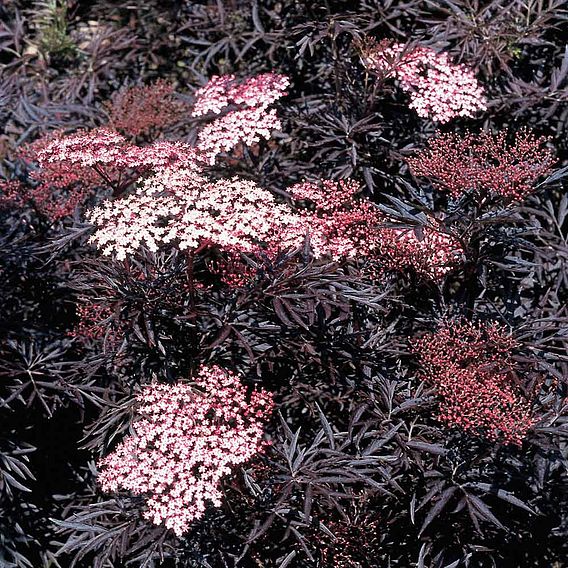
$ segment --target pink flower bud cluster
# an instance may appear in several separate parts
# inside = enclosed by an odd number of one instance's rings
[[[20,206],[26,199],[24,185],[18,180],[0,180],[0,208],[15,206]]]
[[[440,398],[440,420],[450,425],[491,440],[520,445],[534,422],[530,403],[522,392],[511,358],[511,351],[517,348],[518,344],[504,328],[497,324],[474,324],[463,321],[448,321],[435,332],[415,341],[413,348],[419,356],[422,366],[422,376],[437,388]]]
[[[284,230],[279,242],[292,244],[297,243],[298,237],[302,232],[309,235],[311,246],[316,257],[328,255],[335,259],[368,257],[378,259],[381,265],[388,270],[401,270],[410,267],[423,276],[433,279],[439,279],[449,272],[460,255],[462,247],[451,236],[428,227],[423,230],[423,238],[419,239],[412,230],[385,227],[386,218],[373,203],[366,199],[355,197],[360,189],[357,183],[351,180],[334,181],[324,180],[319,183],[304,183],[293,186],[289,191],[295,199],[311,203],[313,208],[300,212],[299,222]]]
[[[235,467],[246,462],[262,451],[266,444],[263,440],[263,424],[270,416],[273,406],[271,395],[262,389],[248,394],[236,375],[217,366],[201,368],[193,384],[179,383],[171,385],[155,384],[144,387],[138,398],[138,417],[132,425],[133,432],[109,455],[100,462],[99,481],[104,491],[113,492],[124,490],[146,497],[145,518],[157,525],[163,525],[180,535],[189,529],[191,523],[202,518],[208,506],[220,507],[222,503],[222,480],[235,472]]]
[[[210,260],[208,267],[211,274],[230,288],[235,288],[242,287],[252,282],[257,274],[256,269],[250,264],[243,259],[241,255],[233,252],[229,252],[216,259]]]
[[[292,227],[291,240],[296,242],[302,232],[309,235],[310,243],[314,256],[318,257],[330,255],[333,259],[348,258],[356,258],[372,255],[376,245],[377,231],[383,218],[376,206],[366,199],[358,199],[354,196],[360,191],[359,184],[353,180],[323,180],[318,183],[305,182],[293,186],[288,190],[295,200],[311,204],[312,208],[301,210],[299,214],[298,223]]]
[[[483,89],[478,83],[472,71],[465,66],[453,64],[446,53],[438,53],[429,47],[418,47],[408,50],[404,44],[389,42],[380,42],[366,52],[365,62],[369,69],[384,75],[392,74],[399,82],[402,89],[409,93],[411,101],[409,106],[415,110],[420,117],[432,119],[441,123],[445,123],[456,117],[472,117],[478,112],[486,109],[486,100]]]
[[[233,75],[215,76],[201,89],[196,94],[196,100],[193,110],[193,116],[200,116],[210,113],[219,114],[225,110],[229,111],[202,127],[198,135],[198,147],[204,154],[212,165],[219,154],[233,149],[239,144],[252,145],[270,137],[271,132],[282,127],[274,109],[267,109],[271,104],[284,95],[289,83],[288,77],[271,73],[266,73],[247,79],[239,84]],[[228,109],[229,105],[236,105],[237,109]]]
[[[447,191],[453,197],[457,198],[468,192],[474,192],[479,199],[491,195],[496,195],[515,200],[521,199],[531,193],[538,179],[550,172],[554,159],[554,153],[543,146],[547,139],[537,137],[525,130],[521,130],[509,144],[507,132],[493,133],[483,131],[477,134],[440,134],[429,142],[428,147],[419,151],[407,161],[414,176],[428,178],[438,190]]]
[[[158,80],[153,84],[145,86],[135,86],[119,91],[107,106],[109,110],[109,125],[120,132],[133,137],[144,137],[151,138],[156,135],[162,130],[170,126],[182,118],[184,114],[189,112],[188,105],[175,98],[174,85],[162,80]]]
[[[40,212],[53,221],[72,214],[78,205],[83,202],[92,190],[101,185],[101,178],[92,169],[79,166],[74,166],[58,161],[42,163],[40,168],[31,169],[29,173],[30,183],[26,184],[20,184],[19,191],[21,198],[21,202],[32,201],[34,205]],[[30,164],[37,161],[39,153],[43,152],[46,148],[60,140],[62,135],[57,132],[40,138],[29,144],[24,145],[19,152],[19,158]]]
[[[114,321],[109,325],[106,323],[112,318],[113,314],[111,307],[102,305],[89,301],[76,306],[76,310],[79,320],[69,335],[76,338],[81,342],[104,339],[106,343],[114,347],[124,336],[124,330],[122,326]]]

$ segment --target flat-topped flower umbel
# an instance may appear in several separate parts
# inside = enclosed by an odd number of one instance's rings
[[[246,462],[260,452],[266,444],[263,440],[264,423],[271,413],[273,404],[270,394],[262,390],[252,392],[247,397],[247,390],[235,374],[216,366],[201,368],[193,383],[155,384],[144,387],[139,395],[138,419],[132,426],[133,434],[129,436],[108,456],[100,462],[99,482],[104,490],[110,492],[124,490],[146,497],[145,517],[155,524],[165,526],[181,536],[193,522],[203,517],[208,506],[221,506],[222,491],[220,482],[234,471],[235,467]]]
[[[472,71],[465,66],[453,64],[448,54],[439,53],[428,47],[421,46],[409,49],[403,44],[384,40],[367,49],[364,57],[364,61],[369,70],[388,76],[392,76],[399,81],[401,88],[409,93],[411,101],[409,107],[415,110],[420,117],[428,118],[441,123],[445,123],[456,117],[474,117],[477,112],[486,110],[486,100],[483,89],[478,83]]]

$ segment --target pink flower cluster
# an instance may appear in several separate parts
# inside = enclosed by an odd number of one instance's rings
[[[71,166],[65,163],[55,161],[42,164],[40,168],[31,169],[29,176],[31,184],[19,184],[20,202],[31,201],[40,212],[53,221],[72,214],[78,205],[83,202],[90,192],[101,185],[101,178],[91,169],[78,166]],[[54,133],[38,139],[31,143],[23,146],[19,152],[19,157],[29,164],[37,162],[38,154],[61,138],[61,134]]]
[[[374,204],[367,199],[355,197],[360,188],[353,180],[324,180],[319,183],[304,183],[293,186],[289,191],[296,200],[312,203],[312,209],[301,211],[297,222],[290,227],[285,228],[279,242],[283,244],[295,244],[302,232],[309,235],[311,247],[316,257],[328,255],[335,259],[368,257],[378,259],[383,268],[397,271],[410,267],[423,276],[434,279],[442,278],[454,265],[461,254],[461,246],[451,236],[426,226],[423,238],[419,239],[414,232],[406,229],[388,228],[384,226],[387,220]]]
[[[274,238],[275,229],[293,223],[294,215],[285,205],[277,203],[271,193],[257,186],[253,181],[236,178],[212,181],[193,169],[165,168],[142,182],[135,193],[118,200],[107,201],[90,212],[88,218],[98,228],[91,240],[106,254],[114,253],[120,261],[144,244],[152,251],[167,243],[174,243],[181,249],[197,249],[203,246],[212,245],[229,252],[250,252]]]
[[[91,240],[107,254],[114,253],[120,261],[144,244],[151,250],[156,250],[163,244],[174,242],[181,249],[196,249],[208,243],[228,251],[253,251],[264,242],[273,238],[274,228],[289,224],[296,218],[290,209],[276,202],[271,194],[250,181],[235,178],[213,182],[201,173],[201,153],[191,146],[180,142],[158,141],[146,146],[139,146],[129,143],[122,135],[107,129],[98,129],[66,136],[58,136],[37,150],[36,157],[43,172],[54,171],[65,183],[78,182],[82,178],[108,184],[118,197],[138,179],[138,185],[134,191],[121,198],[106,201],[88,213],[87,218],[98,228]]]
[[[371,70],[384,75],[392,74],[400,82],[401,88],[410,94],[411,102],[409,106],[415,110],[420,117],[427,118],[444,123],[456,117],[472,117],[479,111],[486,110],[486,100],[483,89],[478,83],[472,71],[463,65],[454,65],[446,53],[438,53],[429,47],[418,47],[408,50],[404,44],[384,41],[377,44],[365,54],[365,63]]]
[[[33,185],[32,189],[21,186],[22,199],[31,199],[39,210],[53,220],[71,214],[92,190],[98,187],[122,185],[127,186],[143,174],[153,169],[166,167],[174,163],[188,167],[198,161],[198,152],[189,145],[177,142],[156,142],[151,145],[142,147],[129,143],[126,138],[117,132],[106,128],[101,128],[68,135],[58,132],[53,133],[23,147],[19,156],[28,163],[37,162],[39,168],[31,171],[30,176]]]
[[[236,375],[217,366],[201,368],[193,384],[179,383],[171,385],[153,384],[145,387],[139,396],[138,418],[132,425],[133,434],[129,436],[108,456],[100,462],[99,481],[104,491],[113,492],[123,489],[146,497],[146,509],[143,516],[156,525],[163,525],[180,535],[187,531],[193,521],[202,519],[208,505],[221,506],[223,495],[221,481],[234,472],[235,467],[246,462],[263,450],[263,424],[270,416],[273,406],[271,395],[263,390],[251,392],[250,397]]]
[[[175,165],[179,167],[196,169],[200,154],[192,146],[179,142],[159,141],[147,146],[139,146],[129,143],[125,137],[109,129],[100,128],[65,136],[61,133],[56,133],[46,138],[42,138],[23,148],[22,157],[28,162],[37,162],[40,168],[31,171],[30,176],[35,185],[24,197],[32,200],[41,211],[53,220],[71,214],[80,203],[84,201],[87,195],[96,188],[112,188],[114,193],[119,195],[146,173]]]
[[[107,104],[109,111],[109,125],[119,131],[133,137],[139,137],[154,138],[160,131],[181,119],[185,113],[190,112],[186,105],[180,100],[175,98],[174,91],[174,85],[162,80],[158,80],[153,84],[145,86],[136,86],[121,90],[116,94],[111,102]]]
[[[293,186],[288,190],[294,199],[312,205],[311,209],[300,210],[297,222],[281,240],[284,244],[289,240],[294,245],[302,233],[309,235],[310,245],[315,256],[318,257],[330,255],[333,259],[348,258],[358,258],[372,254],[376,245],[377,232],[383,219],[376,206],[368,200],[355,198],[360,189],[359,184],[352,180],[322,180],[317,183],[305,182]]]
[[[252,146],[261,140],[270,138],[272,131],[281,129],[281,124],[275,109],[253,108],[232,111],[202,127],[199,133],[198,147],[203,153],[208,163],[212,165],[219,154],[230,151],[240,144]]]
[[[170,243],[183,250],[196,250],[210,245],[227,253],[257,252],[262,248],[270,254],[302,245],[307,235],[315,258],[329,256],[334,259],[371,257],[379,260],[383,267],[390,270],[401,270],[410,266],[427,278],[439,279],[451,269],[460,255],[461,249],[455,240],[448,235],[430,228],[424,228],[424,238],[420,239],[407,230],[384,228],[385,218],[369,200],[354,198],[360,187],[351,180],[296,184],[290,191],[295,200],[312,203],[312,208],[295,211],[276,201],[271,193],[259,187],[253,181],[236,178],[212,181],[197,169],[163,168],[142,181],[135,192],[123,198],[106,202],[89,212],[88,219],[98,228],[91,239],[107,255],[114,254],[118,260],[123,260],[143,245],[153,251]]]
[[[432,280],[439,280],[451,271],[461,259],[463,254],[463,249],[460,243],[451,235],[426,226],[420,239],[413,230],[394,228],[384,228],[381,232],[377,247],[381,256],[381,260],[385,267],[391,270],[403,271],[405,268],[412,267],[417,274]]]
[[[37,152],[37,161],[42,168],[53,163],[61,164],[70,169],[77,166],[84,168],[90,167],[98,173],[107,169],[117,176],[123,175],[125,170],[133,170],[141,173],[167,167],[175,164],[180,167],[190,168],[197,168],[196,163],[199,159],[199,153],[190,145],[180,142],[159,141],[147,146],[139,146],[129,143],[125,137],[115,131],[103,128],[92,130],[71,135],[58,137]]]
[[[439,417],[443,422],[489,439],[520,445],[534,422],[530,403],[522,392],[511,359],[511,351],[518,347],[517,343],[503,327],[497,324],[475,324],[464,321],[450,321],[445,323],[435,332],[415,341],[414,350],[419,355],[423,370],[423,377],[436,387],[441,399]]]
[[[206,84],[195,93],[195,101],[192,112],[193,117],[205,115],[209,113],[218,114],[226,107],[230,104],[231,86],[235,84],[237,78],[233,75],[223,75],[221,76],[213,75]]]
[[[217,155],[235,148],[238,144],[252,145],[270,137],[271,132],[282,127],[274,109],[267,108],[284,94],[289,82],[288,78],[282,75],[266,73],[248,79],[239,83],[233,75],[215,76],[202,88],[196,94],[196,100],[193,110],[193,116],[201,116],[209,113],[218,114],[227,109],[225,114],[202,127],[199,133],[197,147],[204,153],[209,163],[213,164]],[[227,108],[231,105],[236,105],[235,109]]]
[[[218,114],[225,108],[231,104],[244,105],[250,108],[260,107],[265,108],[286,94],[286,90],[289,85],[289,80],[286,76],[272,73],[265,73],[247,79],[239,83],[234,75],[213,76],[206,85],[196,92],[196,99],[192,112],[192,116],[200,116],[210,113]]]
[[[531,193],[538,179],[549,173],[554,162],[554,155],[552,151],[544,147],[546,139],[537,137],[525,130],[520,130],[509,144],[507,132],[494,133],[483,131],[477,134],[440,134],[429,142],[428,147],[419,151],[407,161],[414,176],[428,178],[437,189],[449,192],[454,197],[459,197],[469,191],[474,192],[481,199],[489,195],[498,195],[514,200],[520,199]]]

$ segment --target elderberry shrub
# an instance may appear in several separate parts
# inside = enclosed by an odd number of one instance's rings
[[[139,4],[11,1],[0,7],[0,227],[0,423],[0,567],[56,566],[351,567],[564,566],[568,520],[566,437],[568,199],[565,192],[568,59],[563,44],[567,23],[563,0],[428,3],[421,0],[306,3],[290,1],[146,2]]]

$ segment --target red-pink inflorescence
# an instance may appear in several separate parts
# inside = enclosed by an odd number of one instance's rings
[[[242,287],[252,282],[258,273],[256,267],[246,262],[240,254],[232,253],[227,253],[220,257],[209,262],[208,267],[211,274],[230,288],[235,288]]]
[[[300,211],[298,222],[290,228],[285,228],[279,242],[284,244],[288,242],[297,243],[298,234],[302,232],[309,235],[310,243],[316,257],[328,255],[335,259],[346,258],[369,258],[378,259],[384,268],[391,270],[403,270],[410,267],[423,276],[434,279],[440,279],[454,266],[461,255],[461,246],[453,237],[432,227],[423,227],[423,238],[418,238],[413,230],[385,227],[386,218],[372,202],[367,199],[355,196],[360,190],[359,184],[351,180],[324,180],[318,183],[307,182],[293,186],[289,191],[296,200],[313,204],[311,209]]]
[[[489,195],[498,195],[514,200],[520,199],[531,193],[537,180],[549,172],[554,162],[554,155],[552,151],[544,147],[546,139],[537,137],[524,129],[517,133],[512,142],[508,142],[508,132],[493,133],[485,131],[476,134],[441,134],[429,141],[428,147],[419,151],[407,160],[414,176],[428,178],[437,189],[449,192],[454,197],[459,197],[468,192],[475,192],[479,198]]]
[[[24,185],[18,180],[0,180],[0,208],[6,207],[21,206],[26,199]]]
[[[450,425],[489,439],[520,445],[534,423],[530,401],[523,395],[510,355],[519,345],[504,328],[497,324],[475,324],[464,321],[447,321],[435,332],[415,341],[413,347],[421,360],[423,377],[435,386],[440,396],[440,420]]]
[[[109,126],[129,136],[152,138],[156,136],[163,130],[180,120],[185,114],[189,113],[189,107],[180,99],[176,98],[173,84],[163,80],[159,80],[150,85],[135,86],[119,91],[107,105],[109,112]]]
[[[434,280],[439,280],[447,274],[458,264],[463,255],[463,249],[460,243],[455,238],[448,234],[432,227],[423,227],[420,238],[412,229],[384,228],[381,232],[378,247],[382,262],[387,269],[402,271],[410,266],[418,275]]]
[[[76,208],[96,187],[100,187],[102,183],[100,176],[90,168],[72,165],[65,162],[56,161],[43,163],[40,167],[31,169],[29,173],[30,184],[20,184],[21,202],[32,201],[37,209],[48,218],[54,221],[72,214]],[[62,137],[62,133],[55,132],[42,137],[29,144],[24,145],[19,152],[19,157],[29,164],[39,161],[37,156],[53,144],[57,144]]]
[[[182,142],[158,141],[146,146],[139,146],[128,142],[126,138],[117,132],[106,128],[100,128],[65,136],[59,136],[37,152],[37,161],[42,168],[54,164],[64,165],[70,169],[77,166],[84,168],[91,168],[95,173],[102,172],[110,179],[124,175],[125,171],[132,170],[140,174],[150,171],[174,165],[181,167],[195,167],[195,163],[199,158],[199,152],[189,145]]]
[[[453,64],[447,53],[439,53],[428,47],[420,46],[409,50],[404,44],[385,41],[381,41],[365,51],[364,61],[369,69],[384,76],[394,76],[399,82],[402,89],[410,94],[411,101],[409,106],[415,110],[420,117],[427,118],[444,123],[456,117],[472,117],[478,112],[486,109],[486,100],[483,89],[478,83],[472,71],[465,66]]]
[[[263,440],[264,423],[270,416],[273,406],[271,395],[261,390],[248,393],[236,375],[217,366],[201,368],[193,384],[179,383],[171,385],[155,384],[144,387],[139,397],[138,419],[132,424],[133,434],[129,436],[108,456],[100,462],[99,481],[104,491],[114,492],[122,489],[146,498],[144,517],[157,525],[163,525],[180,535],[187,531],[193,521],[201,519],[209,505],[220,507],[223,495],[221,481],[234,472],[235,467],[246,462],[262,451],[266,444]]]
[[[86,301],[76,306],[76,312],[78,317],[78,321],[73,330],[69,332],[69,336],[76,338],[79,342],[86,342],[94,340],[104,340],[105,344],[113,348],[117,346],[124,336],[125,327],[113,317],[113,311],[111,307],[103,305],[90,301]]]
[[[376,206],[367,199],[355,197],[360,190],[359,184],[352,180],[322,180],[318,182],[306,182],[294,185],[288,191],[295,200],[304,202],[312,207],[298,210],[297,226],[292,226],[288,236],[293,242],[297,241],[298,234],[302,232],[309,235],[310,245],[316,258],[329,255],[335,259],[346,258],[358,258],[371,255],[376,245],[376,236],[382,216]],[[287,239],[284,237],[281,241],[285,243]]]
[[[203,126],[199,132],[197,146],[207,158],[208,162],[212,164],[220,153],[229,151],[239,144],[250,146],[264,139],[269,138],[272,131],[280,129],[281,125],[275,110],[267,108],[284,94],[289,84],[288,78],[282,75],[266,73],[238,82],[234,75],[215,76],[202,88],[197,91],[192,116],[201,116],[211,113],[217,115],[226,110],[226,113]]]

